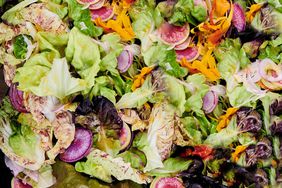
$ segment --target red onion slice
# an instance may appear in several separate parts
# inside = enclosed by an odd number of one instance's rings
[[[90,130],[83,128],[76,128],[75,133],[75,137],[72,143],[66,150],[64,153],[60,154],[60,159],[65,162],[74,162],[79,160],[88,155],[91,149],[93,140],[92,136],[92,132]]]
[[[234,3],[234,14],[233,12],[232,22],[235,27],[238,31],[239,32],[241,32],[245,30],[246,22],[244,11],[242,7],[238,3]]]
[[[275,64],[271,59],[266,58],[266,59],[260,61],[259,66],[259,72],[262,77],[266,80],[270,82],[278,82],[282,81],[282,66],[280,65]]]
[[[212,112],[214,110],[218,103],[218,95],[213,91],[208,91],[204,97],[203,100],[203,109],[207,114]]]
[[[133,54],[127,50],[123,50],[125,51],[122,51],[120,55],[117,57],[118,63],[118,70],[122,73],[126,72],[133,62]]]
[[[23,101],[23,92],[19,90],[18,90],[15,84],[11,84],[11,86],[9,90],[9,98],[12,105],[17,111],[21,112],[26,113],[28,112],[24,106]]]

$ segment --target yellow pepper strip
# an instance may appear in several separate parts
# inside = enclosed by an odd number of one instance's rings
[[[150,73],[151,73],[151,71],[155,68],[153,67],[143,67],[140,73],[141,74],[136,75],[132,86],[131,89],[133,91],[140,87],[141,87],[141,86],[144,82],[145,81],[144,77]]]
[[[251,23],[254,18],[255,14],[262,8],[263,4],[254,4],[249,8],[251,9],[247,12],[246,13],[246,21],[249,23]]]
[[[237,112],[238,108],[228,108],[226,112],[226,114],[220,116],[219,118],[219,122],[216,128],[218,132],[222,129],[226,127],[228,124],[230,120],[231,116]]]
[[[247,146],[240,145],[236,147],[235,150],[231,155],[231,159],[235,162],[237,162],[239,159],[239,155],[245,151],[247,147]]]

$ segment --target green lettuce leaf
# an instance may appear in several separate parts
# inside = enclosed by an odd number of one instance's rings
[[[30,91],[34,93],[36,93],[37,89],[41,82],[41,79],[47,75],[50,70],[52,65],[49,61],[49,55],[48,51],[43,53],[37,54],[33,56],[28,60],[26,62],[23,67],[21,67],[16,70],[16,74],[13,80],[13,82],[17,82],[19,83],[18,88],[23,91]]]
[[[263,107],[263,113],[262,111],[263,116],[263,120],[264,124],[263,122],[264,128],[265,130],[268,135],[271,135],[271,129],[270,131],[271,123],[270,110],[270,106],[273,102],[274,100],[279,98],[280,96],[281,95],[272,92],[268,92],[264,97],[260,99],[262,103]]]
[[[184,113],[185,109],[186,97],[183,85],[180,84],[176,78],[168,75],[165,75],[165,82],[166,92],[169,102],[175,106],[178,112],[179,117],[180,116]]]
[[[233,117],[226,128],[217,133],[214,133],[208,136],[204,143],[213,147],[226,147],[233,142],[238,140],[238,136],[241,132],[237,125],[236,121],[236,117]]]
[[[54,58],[60,58],[63,54],[62,49],[64,49],[68,41],[68,34],[64,33],[58,34],[51,32],[38,32],[36,36],[38,42],[40,53],[34,55],[29,58],[21,68],[17,68],[16,74],[13,82],[19,82],[19,89],[26,91],[30,91],[36,93],[39,86],[43,77],[45,77],[50,70],[52,65],[51,62],[53,62]]]
[[[131,180],[135,182],[140,184],[144,184],[148,182],[149,180],[148,178],[139,171],[131,167],[130,163],[125,163],[121,157],[115,158],[114,158],[108,154],[102,151],[97,149],[93,149],[89,155],[87,157],[87,161],[91,161],[91,165],[95,164],[101,166],[105,173],[108,173],[109,177],[112,175],[120,181],[123,180]],[[92,176],[99,178],[99,175],[100,176],[98,171],[90,171],[96,174],[92,174]],[[80,162],[77,164],[82,165],[80,164],[85,164],[85,162]],[[83,166],[87,168],[85,165]]]
[[[112,83],[110,77],[106,76],[100,76],[95,79],[95,83],[89,95],[91,100],[94,96],[101,96],[101,95],[105,97],[111,101],[114,105],[116,102],[116,98],[115,98],[117,94],[116,93],[112,88]]]
[[[65,18],[68,13],[68,8],[65,4],[61,4],[61,2],[60,1],[56,2],[55,0],[41,0],[42,2],[46,3],[46,7],[51,11],[57,14],[61,19]]]
[[[189,96],[185,104],[185,107],[186,111],[193,111],[199,114],[204,114],[202,110],[203,102],[203,100],[202,99],[209,90],[209,87],[206,83],[205,85],[206,80],[205,76],[201,74],[194,74],[192,75],[187,77],[186,82],[187,83],[183,83],[187,88],[188,92],[188,96]]]
[[[195,6],[193,0],[180,0],[175,4],[172,16],[169,18],[169,22],[176,25],[182,25],[188,22],[189,23],[193,25],[197,25],[197,23],[204,22],[207,17],[207,12],[206,8],[201,5],[199,5]]]
[[[74,20],[74,26],[80,30],[83,33],[92,37],[96,37],[100,36],[103,32],[102,28],[95,26],[93,22],[91,21],[91,17],[89,9],[87,9],[80,4],[75,0],[66,0],[66,1],[68,4],[68,8],[69,12],[68,14],[70,18]]]
[[[183,124],[182,130],[183,136],[189,137],[188,138],[191,143],[191,145],[197,145],[202,143],[202,135],[201,131],[199,131],[197,127],[198,127],[199,122],[198,122],[197,118],[193,117],[186,117],[181,119],[181,123]]]
[[[234,107],[248,106],[252,107],[256,104],[257,100],[263,97],[263,95],[257,95],[248,91],[247,90],[245,86],[236,86],[232,91],[228,92],[227,91],[227,95],[229,99],[230,104]]]
[[[133,148],[131,148],[131,149],[124,152],[118,155],[118,157],[122,157],[125,162],[130,163],[132,167],[136,169],[143,170],[146,164],[146,157],[144,153],[137,149]]]
[[[121,148],[121,144],[119,139],[115,139],[106,135],[106,130],[102,127],[101,126],[98,135],[98,137],[96,145],[97,148],[109,154],[114,157],[118,154]]]
[[[158,64],[164,71],[170,75],[177,77],[183,77],[187,74],[187,70],[183,68],[177,63],[176,58],[176,54],[174,50],[168,50],[168,48],[166,45],[160,44],[156,44],[152,46],[147,50],[143,52],[142,51],[143,58],[144,56],[144,61],[147,66],[152,66],[150,65]]]
[[[181,158],[168,158],[163,162],[164,166],[163,168],[158,168],[153,170],[147,173],[150,175],[153,176],[161,177],[174,176],[180,172],[187,170],[190,165],[192,162],[192,160],[189,160]]]
[[[108,188],[112,187],[110,185],[106,185],[100,182],[93,178],[89,178],[76,171],[72,164],[65,163],[59,160],[54,164],[53,165],[53,173],[56,178],[56,182],[55,185],[51,186],[51,188],[79,188],[83,187],[96,188]]]
[[[0,109],[0,117],[2,118],[6,118],[11,119],[19,114],[19,112],[15,110],[11,104],[8,96],[7,96],[3,98],[1,102]]]
[[[120,100],[116,103],[116,107],[117,109],[132,108],[140,107],[144,104],[149,101],[152,96],[156,91],[155,91],[154,87],[151,82],[151,76],[148,76],[145,81],[141,87],[132,92],[129,92],[123,95]]]
[[[17,164],[25,168],[32,170],[36,170],[40,169],[43,164],[45,160],[45,153],[41,146],[41,141],[39,136],[34,133],[28,125],[18,125],[15,121],[4,118],[1,118],[0,131],[0,137],[1,139],[0,144],[0,148],[7,157],[11,159]]]
[[[84,80],[72,77],[69,71],[69,68],[67,62],[65,58],[61,58],[63,59],[54,59],[51,69],[48,73],[46,77],[42,78],[41,82],[35,94],[39,96],[54,96],[61,100],[70,95],[83,90],[87,88],[87,84]]]
[[[269,41],[265,41],[260,47],[259,54],[258,58],[261,59],[269,58],[270,59],[276,63],[280,63],[282,59],[282,34],[280,34],[276,39]]]
[[[100,69],[99,65],[100,63],[100,54],[99,50],[98,45],[94,43],[90,37],[86,35],[81,32],[75,27],[70,31],[69,35],[69,39],[67,47],[65,51],[67,60],[68,60],[78,73],[88,84],[89,90],[94,84],[95,78]]]
[[[143,134],[139,134],[137,138],[135,138],[134,143],[134,147],[135,147],[142,151],[145,155],[147,159],[147,161],[146,165],[144,169],[144,172],[147,172],[157,168],[162,168],[164,167],[164,163],[163,165],[162,160],[160,155],[158,152],[157,148],[152,147],[149,142],[147,133],[141,133]]]
[[[90,175],[92,177],[98,178],[99,179],[105,182],[110,183],[113,181],[111,177],[111,173],[105,169],[100,165],[96,163],[91,160],[87,160],[86,162],[77,162],[75,165],[75,170],[78,172],[84,173]]]
[[[243,68],[247,66],[250,62],[245,52],[241,46],[240,40],[238,38],[236,39],[227,39],[222,42],[215,50],[214,53],[216,58],[218,62],[218,69],[220,73],[222,78],[227,81],[227,91],[231,91],[238,84],[234,77],[234,74],[238,72],[241,66],[241,68]]]
[[[20,35],[15,38],[15,42],[13,44],[13,51],[16,58],[20,59],[24,59],[26,56],[27,50],[28,52],[27,47],[28,46],[27,43],[26,44],[25,39],[23,35]]]
[[[110,71],[112,75],[119,75],[119,73],[117,69],[116,70],[117,64],[117,58],[122,51],[124,47],[122,43],[121,45],[121,39],[119,35],[115,33],[111,33],[102,36],[101,41],[102,42],[100,50],[102,52],[101,54],[103,57],[100,64],[101,71]]]

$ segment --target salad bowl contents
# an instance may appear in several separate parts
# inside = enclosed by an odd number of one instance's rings
[[[10,183],[13,188],[69,188],[87,187],[92,188],[123,187],[177,188],[260,187],[282,187],[282,14],[282,1],[251,0],[247,1],[235,0],[112,0],[24,0],[12,6],[7,1],[2,7],[2,21],[0,25],[0,61],[4,77],[2,81],[10,89],[5,96],[1,98],[0,113],[0,150],[5,156],[5,164],[14,176]]]

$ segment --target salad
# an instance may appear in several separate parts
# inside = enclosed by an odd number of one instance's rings
[[[8,94],[2,99],[0,107],[0,149],[5,155],[5,164],[13,174],[12,187],[37,188],[76,188],[80,187],[98,188],[121,187],[179,188],[260,187],[282,187],[282,6],[282,2],[277,0],[264,1],[260,0],[169,0],[163,1],[141,0],[25,0],[11,7],[3,13],[0,25],[0,61],[4,74],[5,83],[9,88]]]

